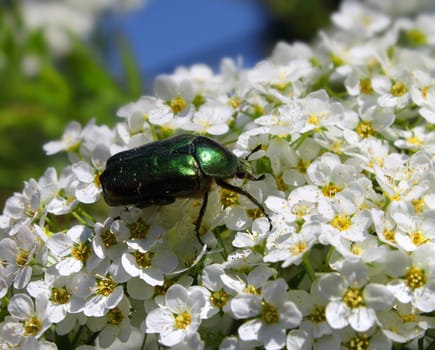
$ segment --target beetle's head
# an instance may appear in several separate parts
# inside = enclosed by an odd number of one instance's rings
[[[249,162],[245,159],[239,159],[236,176],[239,178],[246,178],[250,180],[255,181],[263,180],[265,176],[264,174],[256,178],[253,174],[252,168]]]

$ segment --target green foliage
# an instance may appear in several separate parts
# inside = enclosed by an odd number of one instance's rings
[[[118,107],[140,96],[143,91],[139,72],[132,54],[125,40],[119,38],[116,42],[123,65],[124,80],[118,81],[106,66],[102,58],[101,49],[70,34],[72,50],[63,55],[55,55],[48,46],[41,31],[27,32],[22,24],[19,12],[15,6],[0,11],[0,163],[0,199],[2,203],[15,190],[22,188],[23,181],[31,177],[39,177],[49,164],[53,166],[53,159],[45,156],[41,146],[48,141],[60,137],[67,123],[71,120],[76,120],[84,124],[93,117],[101,124],[113,125],[115,121],[115,114]]]
[[[274,35],[278,36],[281,40],[285,39],[290,40],[298,39],[299,40],[309,40],[318,32],[319,28],[325,27],[330,23],[329,19],[331,11],[336,7],[339,1],[335,0],[264,0],[274,20],[272,30]]]

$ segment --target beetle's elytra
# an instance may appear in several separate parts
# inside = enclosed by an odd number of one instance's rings
[[[260,180],[264,177],[254,178],[249,163],[244,159],[240,159],[222,145],[207,137],[183,134],[115,154],[107,161],[106,168],[100,176],[105,201],[111,206],[130,205],[138,207],[145,207],[151,205],[166,205],[174,202],[176,198],[203,196],[203,201],[196,224],[196,233],[200,242],[199,230],[206,208],[209,190],[213,180],[220,186],[228,190],[244,195],[254,203],[270,221],[262,205],[248,192],[225,181],[227,179],[235,177],[253,180]]]

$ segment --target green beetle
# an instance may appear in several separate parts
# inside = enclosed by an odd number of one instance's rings
[[[264,207],[248,192],[225,181],[227,179],[237,177],[255,181],[262,180],[265,176],[254,177],[250,166],[246,159],[240,159],[223,146],[208,137],[183,134],[160,141],[153,142],[140,147],[118,153],[114,155],[107,161],[106,168],[100,176],[104,199],[110,206],[131,205],[142,208],[152,205],[166,205],[174,202],[176,198],[189,197],[204,197],[195,228],[196,235],[201,243],[199,232],[207,204],[209,190],[213,180],[221,187],[245,196],[256,205],[267,218],[271,229],[271,222],[265,211]]]

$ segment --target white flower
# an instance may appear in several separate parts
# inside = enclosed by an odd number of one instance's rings
[[[387,287],[380,284],[368,283],[368,269],[363,263],[359,262],[351,263],[345,261],[339,275],[338,273],[330,273],[321,277],[319,281],[319,289],[323,296],[329,300],[325,313],[327,321],[332,328],[336,329],[340,329],[350,325],[355,331],[364,332],[370,329],[376,323],[376,311],[384,311],[391,307],[394,299],[393,295]]]
[[[369,349],[392,349],[392,344],[391,340],[380,331],[375,328],[369,331],[363,333],[355,331],[349,328],[346,328],[340,332],[339,337],[335,336],[334,339],[339,339],[340,343],[335,345],[335,346],[328,349],[338,349],[349,346],[349,344],[363,344]],[[319,348],[329,348],[326,346],[322,344],[324,346]]]
[[[99,274],[91,276],[91,275],[86,276],[78,286],[76,291],[77,295],[89,295],[86,300],[85,304],[83,308],[83,312],[86,316],[101,317],[106,315],[117,306],[122,300],[124,296],[123,286],[119,283],[116,280],[109,272],[104,275]]]
[[[410,88],[410,92],[412,101],[420,107],[419,111],[420,115],[424,117],[429,123],[435,123],[435,81],[431,75],[424,71],[418,70],[412,72],[412,84]]]
[[[310,250],[315,243],[317,243],[317,237],[321,227],[319,223],[306,222],[300,227],[298,232],[289,232],[285,233],[281,232],[268,238],[266,252],[264,258],[264,262],[276,262],[283,261],[282,266],[284,268],[293,264],[298,266],[302,260],[303,255]]]
[[[33,269],[30,264],[35,255],[37,248],[37,242],[35,235],[29,227],[21,224],[15,236],[10,238],[9,237],[3,238],[0,242],[0,255],[5,263],[5,277],[7,278],[9,286],[13,282],[15,288],[20,289],[25,288],[31,279]]]
[[[327,242],[335,246],[338,244],[338,239],[343,238],[350,241],[357,242],[362,242],[368,237],[368,229],[371,223],[370,213],[366,210],[359,210],[360,204],[364,198],[361,190],[358,185],[352,188],[348,188],[347,190],[337,194],[331,203],[323,202],[319,206],[319,211],[322,217],[327,223],[323,224],[322,230],[319,239],[324,244]]]
[[[241,248],[245,248],[249,247],[252,248],[258,245],[261,245],[264,240],[266,239],[270,232],[270,226],[268,220],[265,218],[259,218],[254,221],[251,230],[247,232],[238,232],[235,237],[232,243],[234,247]]]
[[[340,7],[340,12],[334,13],[331,17],[333,23],[343,31],[352,32],[352,35],[357,37],[361,36],[370,37],[385,29],[390,23],[390,18],[383,14],[373,10],[361,3],[354,1],[344,1]]]
[[[97,222],[94,227],[95,235],[92,240],[92,248],[96,255],[101,259],[108,257],[113,260],[118,259],[127,248],[123,243],[129,238],[129,233],[127,228],[121,220],[115,220],[109,216],[103,223]]]
[[[396,224],[395,235],[395,240],[400,248],[406,251],[412,251],[426,242],[435,242],[435,234],[433,230],[435,226],[435,218],[427,216],[417,216],[413,213],[407,212],[401,213],[392,214],[393,219]]]
[[[302,319],[302,315],[294,303],[288,300],[286,292],[288,286],[283,279],[268,282],[263,287],[260,295],[252,294],[241,294],[234,297],[231,301],[231,309],[235,317],[239,319],[250,319],[242,324],[238,330],[239,337],[245,341],[256,341],[264,345],[265,349],[281,349],[285,344],[286,329],[294,328],[299,325]]]
[[[263,265],[259,265],[252,269],[246,276],[243,274],[239,274],[235,276],[231,276],[226,274],[221,276],[220,278],[225,286],[227,288],[234,293],[240,294],[244,294],[248,293],[256,294],[276,272],[275,270],[267,266]]]
[[[156,309],[150,312],[147,316],[142,328],[148,333],[160,333],[160,343],[166,346],[173,346],[185,340],[196,336],[199,327],[201,323],[201,318],[202,310],[206,304],[206,300],[205,295],[201,288],[192,288],[187,289],[177,284],[170,287],[166,293],[165,298],[165,302]]]
[[[265,114],[255,119],[256,124],[260,125],[260,128],[257,130],[259,134],[286,135],[290,129],[292,138],[296,139],[301,132],[304,125],[301,121],[301,117],[303,112],[303,102],[299,99],[292,99],[276,111],[276,113]]]
[[[413,307],[411,303],[406,304],[398,303],[395,309],[379,313],[378,316],[379,321],[382,327],[382,332],[390,339],[395,342],[402,343],[409,342],[415,339],[419,339],[423,337],[428,328],[433,328],[435,325],[433,318],[426,316]]]
[[[53,235],[48,239],[47,244],[49,250],[57,260],[55,267],[59,274],[63,276],[68,276],[83,269],[86,263],[87,268],[91,269],[98,264],[99,260],[93,252],[92,252],[90,239],[93,232],[87,227],[80,225],[75,225],[66,233],[57,233]]]
[[[82,128],[79,122],[73,121],[67,125],[61,138],[59,141],[51,141],[45,144],[43,148],[47,155],[52,155],[62,151],[69,151],[67,152],[75,151],[79,148],[82,138]]]
[[[177,81],[172,77],[168,75],[160,75],[155,79],[154,85],[155,95],[160,98],[166,101],[168,106],[172,112],[172,117],[185,117],[186,121],[179,119],[180,125],[182,125],[189,120],[193,113],[195,108],[192,103],[195,96],[193,84],[188,80]],[[150,121],[154,123],[153,116],[150,115]]]
[[[76,197],[80,202],[88,204],[93,203],[97,201],[102,190],[99,177],[105,166],[106,161],[110,156],[109,149],[104,145],[98,144],[92,153],[92,165],[86,162],[82,161],[73,164],[71,169],[79,182],[75,192]]]
[[[22,339],[25,338],[34,338],[38,340],[51,324],[47,316],[47,296],[42,294],[37,297],[34,304],[32,299],[27,294],[17,294],[12,297],[8,306],[8,310],[11,316],[15,319],[16,325],[17,336]]]
[[[394,77],[389,77],[381,75],[377,75],[372,78],[372,85],[375,92],[379,94],[378,101],[379,106],[384,107],[390,107],[403,108],[409,103],[410,95],[409,91],[410,87],[409,78],[404,74]]]
[[[434,257],[435,247],[433,243],[427,243],[417,248],[409,255],[401,251],[392,252],[385,257],[385,267],[387,272],[395,279],[388,284],[388,288],[393,292],[395,297],[402,303],[410,303],[419,310],[426,312],[430,312],[435,310],[435,283],[433,278],[435,271],[435,261]]]
[[[416,0],[411,2],[404,0],[385,0],[381,2],[376,0],[367,0],[367,3],[382,12],[395,17],[410,15],[420,11],[428,11],[433,8],[434,3],[430,0]]]
[[[163,249],[156,249],[151,251],[142,252],[138,250],[131,252],[125,252],[122,256],[121,261],[123,267],[128,274],[133,277],[138,277],[152,286],[163,285],[165,273],[166,275],[174,271],[178,264],[178,260],[175,254],[169,250]]]
[[[106,348],[113,344],[113,342],[117,339],[123,343],[127,342],[130,336],[132,328],[130,324],[129,313],[130,315],[130,305],[128,299],[124,296],[117,306],[109,311],[106,315],[100,317],[88,318],[87,325],[91,331],[98,334],[97,340],[98,344],[101,348]]]
[[[20,6],[25,27],[29,31],[41,30],[51,50],[56,54],[66,54],[72,49],[74,40],[70,37],[73,34],[81,38],[89,36],[97,24],[98,16],[106,10],[117,7],[126,9],[135,7],[145,1],[143,0],[137,0],[121,1],[122,5],[111,0],[97,1],[90,3],[86,1],[63,1],[54,3],[45,1],[37,0],[39,1],[24,1]]]
[[[41,202],[41,193],[39,185],[36,180],[32,179],[26,181],[22,193],[17,192],[11,197],[7,199],[4,207],[3,214],[11,219],[11,221],[15,224],[15,228],[12,228],[9,232],[10,237],[15,234],[17,229],[22,225],[29,225],[39,215],[43,215],[43,212]]]
[[[335,333],[326,320],[325,311],[328,300],[321,294],[319,290],[318,279],[311,284],[310,293],[303,290],[288,290],[288,298],[297,305],[303,316],[303,319],[300,326],[300,329],[307,333],[310,338],[316,339]]]
[[[203,271],[202,278],[202,283],[208,290],[207,296],[210,301],[210,309],[207,313],[207,318],[211,317],[217,313],[221,310],[226,313],[230,313],[230,300],[232,296],[236,293],[223,283],[222,278],[225,274],[225,270],[221,265],[217,264],[212,264],[205,267]]]
[[[51,186],[56,188],[52,198],[47,202],[46,206],[47,212],[56,215],[62,215],[70,213],[73,209],[78,203],[78,201],[75,196],[75,188],[77,184],[77,181],[74,176],[71,167],[65,167],[62,172],[58,178],[56,173],[51,173],[48,181],[51,181]]]
[[[193,131],[200,133],[207,133],[211,135],[221,135],[226,133],[229,129],[228,125],[233,121],[233,116],[234,110],[230,107],[216,101],[209,101],[200,106],[199,110],[195,112],[190,123],[182,124],[181,129]]]
[[[68,277],[70,276],[55,276],[47,273],[45,276],[44,280],[37,280],[29,283],[26,289],[29,294],[36,299],[41,294],[46,295],[48,299],[47,310],[46,309],[48,319],[53,323],[58,323],[62,321],[71,310],[71,304],[80,303],[80,301],[76,300],[77,296],[72,293],[76,286],[74,284],[75,280]]]

